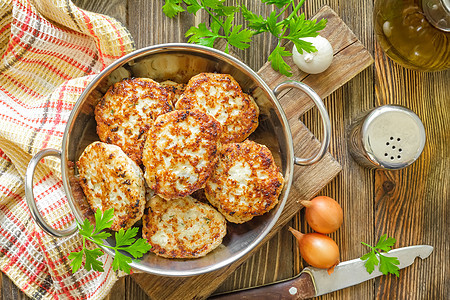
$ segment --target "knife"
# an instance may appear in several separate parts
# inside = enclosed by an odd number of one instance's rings
[[[342,262],[336,266],[333,273],[330,276],[325,269],[320,269],[313,267],[305,267],[302,272],[294,278],[258,287],[244,289],[222,294],[216,295],[209,298],[214,300],[225,299],[229,300],[240,299],[256,299],[260,300],[285,299],[306,299],[322,295],[348,287],[355,285],[379,276],[383,275],[377,268],[370,274],[366,271],[365,262],[358,258],[348,261]],[[402,269],[412,265],[416,257],[423,259],[427,258],[433,251],[433,247],[428,245],[418,245],[394,249],[382,255],[398,258],[400,262],[399,269]]]

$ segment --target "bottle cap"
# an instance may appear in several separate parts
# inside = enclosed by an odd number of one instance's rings
[[[371,111],[362,119],[355,124],[351,130],[349,141],[349,146],[350,152],[357,162],[367,167],[378,168],[393,170],[401,169],[412,164],[419,157],[423,150],[426,138],[424,126],[418,116],[413,112],[405,107],[393,105],[386,105],[377,108]]]
[[[446,32],[450,32],[450,0],[422,0],[422,7],[425,15],[428,20],[431,24],[437,28]]]

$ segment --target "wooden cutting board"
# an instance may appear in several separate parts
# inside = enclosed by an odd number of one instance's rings
[[[341,168],[340,164],[328,153],[321,161],[311,166],[303,167],[295,166],[291,190],[282,214],[272,230],[260,245],[235,263],[216,271],[198,276],[178,278],[157,276],[146,274],[132,274],[133,278],[152,299],[158,300],[175,299],[203,299],[207,297],[241,264],[246,260],[266,242],[292,218],[302,208],[296,201],[300,199],[310,199],[338,174]],[[329,40],[334,49],[334,58],[331,66],[325,72],[315,75],[303,73],[295,65],[291,57],[287,58],[287,63],[292,67],[293,76],[289,78],[274,71],[268,62],[257,72],[271,88],[286,80],[298,80],[307,84],[315,90],[323,99],[373,63],[372,57],[362,44],[348,27],[330,7],[325,6],[313,18],[318,19],[327,18],[328,22],[326,28],[319,34]],[[289,121],[294,143],[294,151],[297,156],[308,157],[319,151],[320,143],[308,129],[299,121],[299,117],[313,106],[312,101],[299,90],[286,90],[278,97]],[[286,44],[288,50],[292,50],[292,43]]]

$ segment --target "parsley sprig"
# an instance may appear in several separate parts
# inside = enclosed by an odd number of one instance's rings
[[[224,39],[226,42],[225,52],[229,52],[229,45],[233,46],[239,49],[246,49],[250,47],[251,38],[255,35],[267,32],[276,37],[278,41],[276,46],[268,58],[273,69],[287,76],[292,76],[291,68],[285,61],[285,57],[293,55],[290,51],[286,50],[284,41],[292,41],[301,54],[304,50],[308,53],[318,51],[311,43],[300,40],[300,38],[317,36],[319,31],[323,29],[326,25],[326,18],[319,21],[306,19],[304,14],[299,14],[299,11],[305,0],[302,0],[296,5],[294,0],[260,0],[267,5],[275,4],[279,11],[272,11],[268,17],[261,16],[256,14],[251,11],[243,4],[239,6],[230,6],[224,5],[225,0],[166,0],[162,11],[169,17],[173,17],[186,10],[188,13],[195,14],[201,9],[207,12],[210,16],[210,20],[209,25],[201,22],[197,27],[193,26],[186,32],[186,37],[189,37],[188,42],[202,45],[212,47],[217,39]],[[241,11],[244,18],[248,23],[248,28],[243,28],[242,25],[231,25],[238,11]],[[287,17],[283,17],[288,8],[292,8],[292,12]],[[182,6],[183,2],[186,6],[185,10]]]
[[[108,248],[113,249],[115,253],[112,265],[114,270],[121,270],[129,274],[131,269],[130,266],[132,259],[119,251],[127,252],[135,258],[139,258],[149,251],[152,246],[143,238],[135,239],[138,231],[138,227],[133,227],[126,230],[121,229],[115,233],[116,246],[111,246],[105,245],[103,240],[111,236],[112,234],[103,230],[110,228],[113,222],[114,209],[108,209],[103,214],[100,209],[95,212],[95,225],[91,224],[89,220],[85,219],[83,224],[77,223],[79,233],[83,238],[82,249],[77,252],[73,252],[67,257],[71,260],[72,272],[79,270],[83,264],[83,256],[85,259],[84,267],[87,271],[92,270],[103,272],[102,262],[97,259],[104,254],[100,248],[90,249],[87,248],[86,242],[89,241],[97,245],[101,245]]]
[[[389,257],[382,254],[390,251],[396,240],[395,238],[387,238],[387,234],[383,234],[380,238],[375,247],[369,245],[363,242],[360,243],[370,248],[371,250],[370,252],[362,256],[360,259],[364,261],[365,259],[365,266],[368,273],[371,274],[374,270],[376,265],[379,265],[379,269],[385,276],[389,273],[394,274],[399,278],[398,266],[400,263],[397,257]]]

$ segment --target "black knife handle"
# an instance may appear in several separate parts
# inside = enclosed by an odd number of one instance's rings
[[[301,273],[299,276],[289,280],[272,284],[259,287],[246,289],[224,294],[213,296],[208,299],[221,300],[239,300],[247,299],[260,300],[276,300],[287,299],[285,300],[308,299],[314,297],[316,293],[311,276],[307,273]]]

